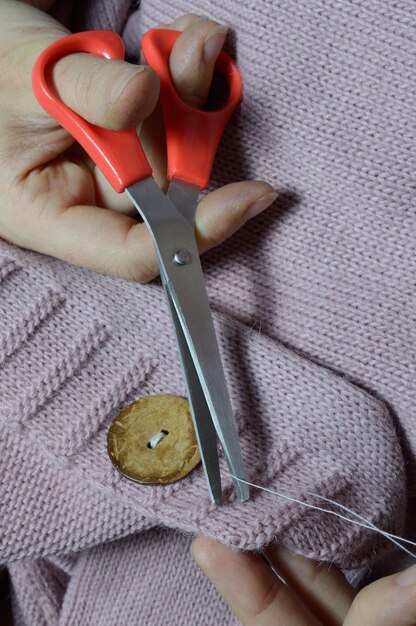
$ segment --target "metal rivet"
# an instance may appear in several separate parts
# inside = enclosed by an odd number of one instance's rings
[[[191,260],[191,254],[186,250],[181,249],[177,251],[176,251],[174,255],[173,256],[173,260],[176,265],[184,265],[188,264]]]

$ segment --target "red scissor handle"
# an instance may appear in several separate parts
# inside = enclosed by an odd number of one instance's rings
[[[34,93],[42,107],[81,144],[109,181],[116,191],[120,192],[132,184],[152,175],[152,171],[134,128],[117,131],[108,130],[90,123],[64,104],[51,89],[53,67],[60,58],[73,53],[84,52],[112,59],[124,59],[124,48],[121,38],[111,31],[89,31],[68,36],[50,45],[40,56],[34,65],[32,81]],[[161,83],[161,100],[166,130],[168,157],[168,178],[177,178],[202,188],[207,186],[217,146],[229,118],[241,99],[242,81],[238,69],[229,56],[221,52],[216,65],[220,72],[226,77],[229,87],[229,96],[226,105],[221,109],[209,112],[193,108],[182,101],[176,92],[170,75],[169,60],[173,46],[181,33],[176,31],[157,29],[147,32],[142,43],[146,60],[159,76]]]
[[[168,179],[177,178],[203,189],[207,186],[215,154],[224,129],[231,115],[241,99],[242,91],[242,81],[240,73],[236,65],[226,53],[221,52],[216,64],[217,69],[225,76],[229,89],[228,101],[223,108],[215,111],[204,111],[194,108],[183,102],[176,92],[171,77],[169,67],[169,58],[175,42],[182,33],[170,30],[155,29],[147,32],[142,39],[142,49],[147,62],[159,76],[161,84],[160,99],[164,116],[168,156]]]
[[[88,31],[68,36],[55,42],[42,53],[34,65],[32,80],[34,93],[43,109],[72,135],[78,141],[101,170],[116,191],[121,192],[130,185],[152,175],[152,170],[144,153],[134,128],[118,131],[113,131],[91,124],[64,104],[53,92],[50,87],[53,67],[59,59],[70,54],[80,52],[91,53],[106,58],[124,60],[124,46],[120,37],[112,31]]]

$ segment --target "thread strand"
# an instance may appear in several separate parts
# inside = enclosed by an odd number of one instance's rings
[[[230,474],[231,477],[252,487],[259,489],[309,508],[334,516],[342,520],[373,531],[383,536],[397,546],[401,550],[414,559],[416,559],[416,554],[412,552],[398,542],[402,541],[410,544],[416,547],[416,543],[401,537],[392,534],[377,527],[370,521],[341,504],[337,502],[314,493],[309,493],[309,495],[316,497],[338,506],[364,521],[360,522],[352,519],[334,511],[308,503],[293,497],[250,482]]]

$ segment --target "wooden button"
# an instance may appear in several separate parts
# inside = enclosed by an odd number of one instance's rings
[[[186,399],[172,395],[156,395],[140,399],[125,407],[114,420],[108,432],[107,447],[110,458],[117,469],[125,476],[139,483],[164,484],[175,482],[189,474],[201,460],[189,404]]]

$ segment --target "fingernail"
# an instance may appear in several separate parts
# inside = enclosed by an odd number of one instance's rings
[[[416,564],[407,569],[397,575],[396,580],[396,584],[400,586],[406,586],[411,585],[416,583]]]
[[[226,26],[218,26],[212,30],[210,34],[207,38],[204,43],[204,59],[207,64],[214,63],[217,59],[220,52],[224,44],[227,35],[228,29]]]
[[[146,67],[138,65],[138,66],[127,69],[124,70],[114,82],[111,89],[111,102],[113,103],[119,98],[126,87],[135,76],[143,71]]]
[[[277,192],[273,191],[275,192],[270,192],[266,194],[261,197],[248,208],[245,214],[246,219],[250,219],[254,217],[271,205],[277,198],[278,196]]]

